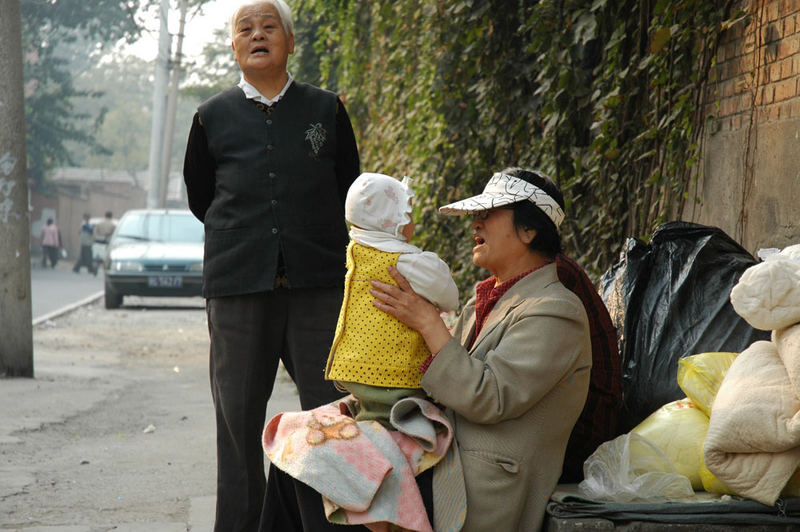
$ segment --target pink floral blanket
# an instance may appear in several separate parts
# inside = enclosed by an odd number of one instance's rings
[[[313,488],[321,494],[327,518],[331,522],[341,524],[362,524],[377,532],[400,529],[423,532],[433,532],[414,477],[439,462],[445,454],[452,440],[452,428],[442,412],[429,401],[414,397],[401,400],[392,409],[391,424],[398,429],[391,432],[376,422],[357,422],[348,414],[352,396],[309,411],[281,413],[270,419],[263,433],[263,448],[270,461],[283,471]]]

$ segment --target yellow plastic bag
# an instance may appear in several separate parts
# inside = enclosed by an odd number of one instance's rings
[[[708,469],[703,461],[699,474],[702,482],[703,489],[709,493],[722,494],[735,495],[736,493],[724,483],[721,481]]]
[[[680,388],[687,396],[706,416],[710,417],[714,399],[725,375],[738,353],[720,352],[708,352],[682,358],[678,361],[677,382]]]
[[[630,431],[642,436],[657,446],[668,458],[677,472],[689,478],[693,489],[702,491],[703,485],[700,475],[700,471],[703,464],[703,447],[706,434],[708,429],[709,419],[690,399],[686,398],[669,403],[661,407]]]

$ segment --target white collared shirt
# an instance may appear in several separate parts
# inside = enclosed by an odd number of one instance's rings
[[[397,269],[408,281],[414,291],[427,299],[443,311],[457,310],[458,304],[458,289],[451,275],[449,266],[434,253],[429,251],[424,251],[413,245],[384,232],[352,227],[348,236],[357,243],[390,253],[400,253],[397,263]]]
[[[291,73],[287,72],[288,79],[281,91],[272,99],[268,98],[263,95],[251,84],[245,79],[243,73],[241,76],[238,85],[243,91],[247,99],[252,99],[264,104],[270,106],[278,102],[283,96],[293,82],[293,78]]]

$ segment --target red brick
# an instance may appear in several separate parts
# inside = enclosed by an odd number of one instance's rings
[[[793,75],[793,63],[791,58],[782,60],[779,64],[780,70],[780,79],[787,79]]]
[[[715,105],[719,100],[722,96],[717,88],[710,88],[706,93],[703,102],[706,105]]]
[[[709,72],[708,78],[707,79],[707,83],[709,84],[713,84],[718,82],[720,74],[720,68],[717,66],[712,66]]]
[[[794,16],[786,16],[783,21],[784,27],[783,32],[784,36],[792,36],[795,32],[795,20]]]
[[[790,101],[790,116],[793,117],[800,117],[800,99],[796,98]]]
[[[746,25],[742,21],[731,27],[726,36],[729,36],[731,40],[735,39],[739,39],[743,36]]]
[[[761,87],[755,91],[755,94],[754,105],[759,106],[764,105],[765,87]]]
[[[749,73],[755,68],[755,63],[754,58],[752,54],[748,54],[741,57],[738,62],[737,66],[740,73]]]
[[[798,53],[798,44],[800,43],[800,39],[797,35],[787,37],[778,43],[778,59],[783,59]]]
[[[735,59],[737,60],[727,61],[724,66],[725,70],[724,79],[731,79],[739,75],[741,68],[741,59]]]
[[[779,8],[779,2],[771,1],[766,6],[766,21],[773,22],[778,19],[780,11]]]
[[[722,99],[719,103],[719,110],[717,116],[722,117],[729,116],[730,114],[731,104],[729,103],[729,99]]]
[[[784,0],[782,7],[782,16],[786,17],[786,16],[790,15],[798,10],[798,6],[799,2],[796,0]]]
[[[744,39],[731,42],[725,45],[726,49],[725,55],[727,60],[735,59],[740,56],[744,53],[745,41]]]
[[[754,72],[752,76],[748,77],[748,78],[752,84],[762,84],[769,83],[770,70],[769,66],[761,66],[758,71]]]
[[[755,33],[752,31],[748,31],[744,35],[740,46],[736,47],[741,50],[741,53],[746,53],[753,50],[755,43]]]
[[[722,64],[726,59],[726,47],[724,44],[720,44],[717,49],[717,53],[716,60],[718,64]]]
[[[727,78],[727,65],[725,64],[718,63],[713,69],[714,81],[719,82]]]
[[[775,102],[781,102],[797,95],[797,84],[795,79],[791,79],[789,80],[785,80],[775,85]]]
[[[778,64],[773,63],[768,66],[767,74],[766,79],[770,82],[777,82],[781,80],[781,70]]]
[[[702,102],[706,104],[715,100],[718,89],[718,85],[713,83],[706,85],[703,93]]]
[[[733,88],[731,96],[737,96],[749,91],[752,84],[752,79],[749,75],[745,74],[739,76],[733,80]]]
[[[727,117],[733,114],[738,110],[737,103],[735,98],[728,98],[720,100],[719,117]]]
[[[773,103],[775,101],[774,92],[774,86],[770,85],[762,87],[764,94],[764,103],[769,104]]]

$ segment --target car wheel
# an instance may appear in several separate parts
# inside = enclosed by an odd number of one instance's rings
[[[122,304],[123,296],[117,292],[113,290],[107,282],[105,284],[104,296],[105,308],[108,309],[114,309],[119,308]]]

